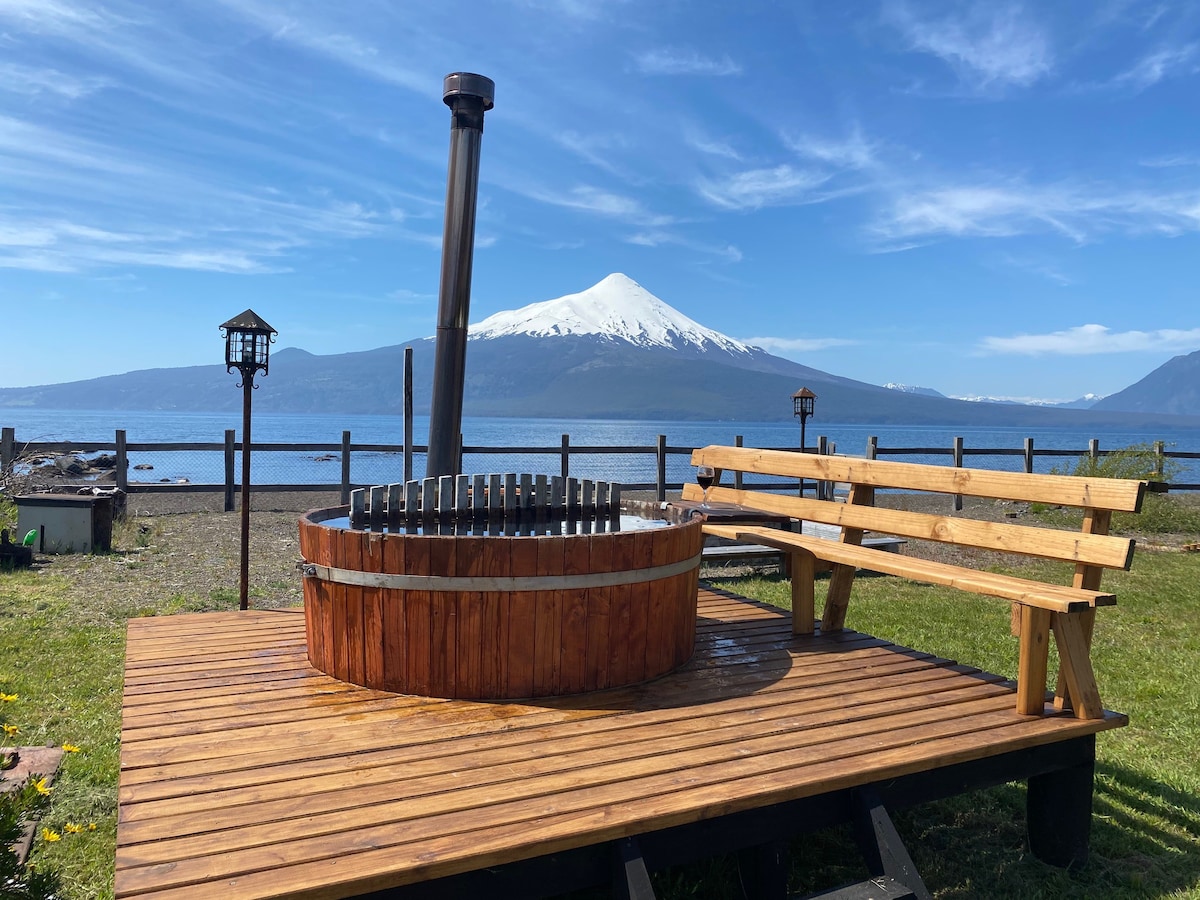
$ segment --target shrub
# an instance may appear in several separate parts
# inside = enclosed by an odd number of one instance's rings
[[[1171,482],[1183,468],[1176,460],[1158,456],[1152,444],[1134,444],[1095,458],[1088,455],[1081,456],[1072,467],[1051,469],[1052,474]],[[1200,533],[1200,508],[1196,504],[1162,494],[1146,494],[1140,513],[1115,513],[1113,519],[1113,530],[1120,532],[1161,533]],[[1030,508],[1048,522],[1077,528],[1082,515],[1079,511],[1050,510],[1038,504]]]
[[[1057,468],[1050,469],[1052,474],[1063,474],[1092,477],[1163,481],[1171,481],[1180,473],[1182,466],[1176,460],[1160,457],[1155,451],[1154,445],[1142,443],[1133,445],[1093,458],[1090,454],[1081,456],[1072,470],[1064,471]]]

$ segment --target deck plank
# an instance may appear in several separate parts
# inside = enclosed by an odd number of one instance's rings
[[[280,611],[189,615],[130,622],[123,716],[116,897],[179,898],[339,898],[500,864],[1092,733],[1125,724],[1121,715],[1086,721],[1048,711],[1045,717],[1018,716],[1013,709],[1013,686],[1000,677],[855,632],[793,637],[787,613],[733,595],[701,588],[695,655],[683,669],[647,684],[588,695],[516,702],[456,701],[391,694],[348,686],[307,666],[302,613]]]

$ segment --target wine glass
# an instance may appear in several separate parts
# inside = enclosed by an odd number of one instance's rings
[[[700,508],[706,510],[709,508],[708,499],[708,493],[715,477],[715,469],[711,466],[698,466],[696,474],[696,479],[703,492],[703,499]]]

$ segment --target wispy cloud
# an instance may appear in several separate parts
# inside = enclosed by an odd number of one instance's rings
[[[1048,37],[1019,7],[1001,3],[976,3],[962,12],[935,19],[921,19],[905,2],[895,2],[885,8],[885,20],[898,30],[911,49],[938,57],[957,72],[961,80],[969,86],[981,89],[1010,85],[1027,87],[1047,75],[1054,69],[1054,56]]]
[[[1139,164],[1145,167],[1156,168],[1189,167],[1194,166],[1200,166],[1200,155],[1175,154],[1155,157],[1143,160]]]
[[[625,172],[613,161],[618,153],[628,149],[630,142],[625,136],[613,133],[607,134],[591,134],[585,135],[571,130],[551,132],[551,139],[589,163],[619,177],[626,177]]]
[[[51,68],[30,67],[13,63],[0,64],[0,91],[4,90],[30,96],[47,95],[57,95],[69,100],[76,100],[94,93],[113,84],[110,79],[98,76],[90,77],[76,77]]]
[[[1177,235],[1200,230],[1200,191],[1165,193],[1114,190],[1106,187],[1063,184],[1040,186],[1013,181],[948,186],[898,193],[872,227],[873,234],[887,242],[907,244],[944,237],[1001,237],[1050,232],[1058,233],[1078,243],[1085,243],[1105,233]]]
[[[625,239],[628,243],[648,247],[667,245],[679,246],[732,263],[742,262],[743,255],[739,248],[731,244],[715,244],[696,240],[676,233],[659,230],[638,232],[629,236]]]
[[[1008,254],[1000,256],[1001,265],[1026,272],[1048,280],[1061,286],[1068,286],[1074,284],[1074,280],[1065,274],[1056,266],[1043,260],[1029,258]]]
[[[1159,352],[1190,351],[1200,348],[1200,328],[1187,330],[1164,329],[1151,331],[1138,331],[1114,332],[1100,324],[1088,324],[1061,331],[1044,334],[1021,334],[1009,337],[985,337],[979,345],[980,352],[994,354],[1027,355],[1088,355],[1153,351]]]
[[[539,186],[522,190],[510,185],[515,190],[533,199],[553,205],[582,211],[620,220],[629,224],[645,227],[659,227],[675,223],[675,217],[652,213],[637,199],[588,185],[580,185],[565,191],[554,191]]]
[[[254,23],[269,33],[274,40],[301,48],[380,81],[424,94],[432,94],[433,87],[427,75],[397,63],[398,55],[376,45],[365,36],[349,33],[342,25],[344,19],[323,17],[316,12],[323,7],[310,7],[308,17],[290,15],[275,4],[248,0],[219,0],[228,10]],[[423,36],[421,41],[414,42],[414,46],[425,45],[433,36]]]
[[[825,163],[840,169],[858,170],[870,168],[876,164],[876,147],[865,139],[860,131],[856,129],[847,138],[840,140],[808,135],[785,137],[786,144],[796,153],[809,159]]]
[[[735,173],[722,179],[712,178],[702,179],[697,185],[698,193],[711,203],[724,209],[735,210],[759,209],[765,206],[786,205],[795,203],[814,202],[818,199],[811,193],[830,179],[827,173],[795,168],[786,163],[772,168],[754,169]]]
[[[1120,88],[1130,88],[1136,91],[1144,90],[1167,78],[1194,74],[1200,70],[1200,45],[1193,43],[1181,47],[1163,48],[1144,57],[1128,69],[1114,77],[1110,85]]]
[[[815,352],[859,344],[857,340],[826,337],[828,338],[788,338],[766,337],[752,337],[740,339],[745,343],[770,351],[786,353]]]
[[[685,130],[684,139],[689,147],[707,155],[718,157],[735,161],[742,161],[743,156],[731,143],[725,140],[715,139],[694,128]]]
[[[638,54],[634,57],[635,65],[641,73],[649,75],[682,75],[727,76],[740,74],[743,69],[726,54],[718,58],[704,56],[695,51],[670,48],[659,48]]]

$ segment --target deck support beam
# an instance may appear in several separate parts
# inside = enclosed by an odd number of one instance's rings
[[[746,848],[738,852],[738,867],[745,896],[757,900],[786,900],[788,893],[789,858],[788,845],[785,841],[771,841],[766,843]]]
[[[876,790],[871,785],[853,790],[853,822],[855,838],[863,854],[870,874],[874,876],[888,876],[908,888],[912,895],[920,900],[933,900],[930,895],[881,800]]]
[[[613,842],[612,847],[613,868],[612,891],[613,900],[655,900],[655,895],[644,858],[637,839],[631,836]]]

